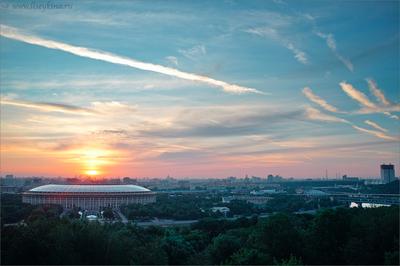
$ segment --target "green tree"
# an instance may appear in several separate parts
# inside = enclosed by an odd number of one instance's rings
[[[222,234],[214,238],[212,245],[209,248],[209,253],[214,264],[219,264],[228,259],[233,254],[240,249],[241,245],[240,239],[231,235]]]

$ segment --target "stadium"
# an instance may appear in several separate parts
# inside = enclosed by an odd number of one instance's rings
[[[61,205],[63,208],[70,209],[74,207],[78,207],[84,210],[98,210],[105,207],[117,208],[122,205],[129,204],[143,204],[152,203],[156,201],[155,193],[144,187],[133,185],[60,185],[50,184],[37,187],[23,193],[22,198],[23,202],[35,205],[40,204],[54,204]]]

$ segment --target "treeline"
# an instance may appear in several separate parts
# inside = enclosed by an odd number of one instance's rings
[[[158,194],[156,203],[143,205],[137,204],[122,206],[121,210],[128,219],[133,220],[138,220],[156,218],[154,217],[160,218],[180,220],[200,219],[202,218],[224,216],[221,214],[210,212],[210,208],[216,206],[225,206],[229,207],[231,211],[230,215],[250,215],[256,213],[260,213],[262,210],[250,203],[243,201],[233,201],[230,203],[221,203],[221,195],[214,195],[180,194],[173,195],[163,194]]]
[[[400,194],[400,182],[399,180],[395,180],[395,181],[386,184],[374,185],[368,185],[363,187],[361,191],[363,193],[383,194]]]
[[[19,222],[27,217],[36,207],[26,203],[22,203],[22,196],[19,194],[7,194],[3,193],[0,194],[1,198],[1,225],[9,223],[15,223]]]
[[[243,218],[232,221],[209,218],[200,221],[189,228],[163,228],[155,227],[141,228],[132,224],[126,225],[119,223],[102,225],[96,222],[93,223],[65,218],[60,219],[55,216],[38,215],[28,221],[26,226],[10,226],[1,228],[1,256],[2,264],[81,264],[114,265],[161,264],[182,265],[186,264],[241,265],[279,264],[283,265],[306,264],[399,264],[399,207],[383,207],[374,209],[341,209],[320,211],[315,216],[305,215],[277,214],[265,219]]]
[[[183,194],[170,195],[166,194],[158,194],[156,203],[144,205],[137,204],[120,207],[122,211],[127,218],[131,220],[143,220],[155,218],[160,218],[182,220],[199,219],[209,217],[222,217],[222,213],[212,213],[209,208],[216,206],[227,206],[230,210],[229,216],[239,215],[248,216],[255,214],[277,212],[293,212],[301,210],[307,210],[316,209],[338,205],[337,201],[332,201],[328,198],[307,198],[299,196],[283,195],[274,195],[272,199],[261,205],[256,205],[240,200],[233,200],[229,203],[221,203],[221,195]]]

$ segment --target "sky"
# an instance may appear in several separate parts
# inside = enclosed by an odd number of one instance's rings
[[[399,164],[400,117],[399,90],[399,1],[239,1],[58,1],[0,1],[1,170],[0,175],[63,177],[87,176],[100,177],[192,177],[265,176],[271,174],[297,178],[312,178],[341,176],[378,177],[380,163]]]

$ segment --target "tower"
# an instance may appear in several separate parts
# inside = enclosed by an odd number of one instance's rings
[[[381,174],[381,179],[383,183],[389,183],[395,180],[395,174],[394,165],[390,164],[383,164],[380,166]]]

